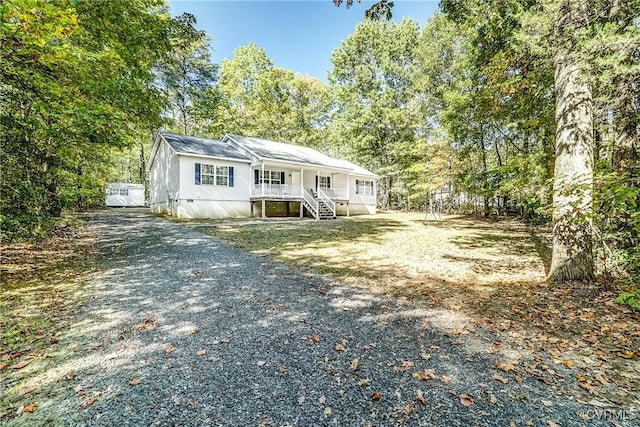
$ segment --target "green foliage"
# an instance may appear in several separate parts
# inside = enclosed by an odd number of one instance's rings
[[[616,303],[629,306],[636,309],[640,309],[640,291],[637,290],[633,292],[625,292],[619,295],[615,300]]]
[[[161,0],[109,1],[97,7],[91,2],[17,0],[0,4],[0,56],[3,65],[0,69],[0,133],[2,139],[0,157],[2,176],[0,200],[4,238],[16,233],[37,234],[66,208],[80,208],[98,203],[104,176],[104,161],[110,149],[127,147],[136,140],[136,129],[158,127],[162,100],[159,92],[153,86],[152,69],[169,48],[168,37],[171,21]]]

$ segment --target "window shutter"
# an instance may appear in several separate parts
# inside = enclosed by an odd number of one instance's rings
[[[201,164],[199,163],[195,163],[195,185],[200,185],[201,183]]]
[[[229,173],[228,182],[228,186],[230,187],[234,187],[234,167],[230,166],[228,168],[228,175]]]
[[[327,188],[331,188],[331,178],[329,177],[327,177]]]
[[[281,184],[283,184],[284,186],[285,182],[285,172],[283,172],[285,171],[281,172]]]
[[[319,187],[318,177],[316,174],[315,179],[315,185],[316,191],[317,191]]]
[[[254,171],[254,184],[258,184],[260,183],[260,179],[259,174],[260,176],[260,170],[256,169]]]
[[[356,180],[355,182],[356,190],[356,194],[359,194],[359,180]]]

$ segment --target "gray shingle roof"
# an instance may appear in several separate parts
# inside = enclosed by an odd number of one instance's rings
[[[182,154],[200,156],[207,156],[234,159],[242,160],[246,161],[251,159],[239,152],[233,147],[226,143],[218,140],[195,137],[164,132],[159,133],[178,154]]]
[[[365,169],[345,160],[336,159],[323,154],[312,148],[289,144],[264,139],[228,134],[224,137],[234,141],[240,146],[259,158],[299,163],[325,167],[349,170],[354,173],[361,175],[376,177],[376,175]]]

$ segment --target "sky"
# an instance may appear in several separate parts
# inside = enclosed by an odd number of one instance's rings
[[[212,37],[212,58],[215,63],[221,64],[223,58],[232,58],[234,49],[252,42],[264,49],[275,65],[299,73],[316,77],[323,82],[327,82],[327,72],[332,68],[331,54],[364,18],[364,13],[374,1],[355,2],[350,9],[336,7],[331,0],[169,0],[170,12],[174,17],[188,11],[196,17],[198,29],[204,30]],[[399,22],[403,17],[412,18],[422,26],[438,7],[438,1],[426,0],[394,0],[393,20]]]

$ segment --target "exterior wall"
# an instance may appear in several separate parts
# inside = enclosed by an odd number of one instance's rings
[[[214,218],[247,217],[251,216],[250,193],[250,169],[248,163],[227,160],[209,159],[192,156],[180,156],[180,186],[175,215],[180,218]],[[209,185],[203,184],[199,185],[195,183],[195,163],[206,164],[212,164],[220,166],[232,166],[234,170],[234,187]]]
[[[377,202],[376,198],[377,190],[377,183],[375,178],[363,176],[353,176],[349,176],[349,215],[365,215],[369,214],[371,215],[376,213],[376,206]],[[373,195],[371,196],[360,194],[356,194],[356,180],[360,180],[373,181]]]
[[[114,207],[138,207],[145,206],[145,190],[144,185],[140,184],[113,183],[107,185],[107,194],[105,200],[105,206]],[[116,190],[128,190],[128,195],[124,195],[108,194],[111,189]]]
[[[152,212],[157,213],[166,213],[171,214],[175,209],[175,199],[179,190],[179,158],[171,149],[166,142],[160,140],[152,167],[150,171],[150,193],[149,204]]]

